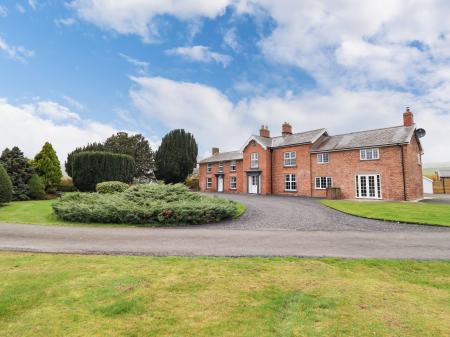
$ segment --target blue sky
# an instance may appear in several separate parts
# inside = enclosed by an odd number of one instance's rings
[[[326,127],[331,134],[399,125],[405,107],[410,106],[415,113],[417,124],[429,132],[424,141],[426,162],[450,161],[448,134],[450,130],[449,104],[450,98],[450,25],[448,18],[450,8],[446,1],[382,1],[372,4],[349,1],[318,1],[313,4],[307,1],[229,0],[206,1],[194,0],[150,1],[146,0],[118,1],[93,0],[56,1],[48,0],[24,0],[20,1],[0,1],[0,114],[1,121],[0,147],[19,145],[31,157],[47,139],[52,142],[63,161],[67,152],[90,141],[99,141],[118,130],[144,133],[156,147],[163,134],[174,128],[185,128],[196,136],[202,156],[214,145],[226,150],[238,149],[250,133],[256,133],[261,124],[267,124],[273,135],[279,135],[282,121],[290,121],[295,131]]]

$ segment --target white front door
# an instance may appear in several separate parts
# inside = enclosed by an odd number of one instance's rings
[[[255,176],[248,176],[248,193],[253,194],[257,194],[258,192],[259,180],[259,176],[253,175]]]
[[[360,198],[381,199],[381,186],[380,175],[376,174],[366,174],[362,175],[356,175],[356,198]]]
[[[218,182],[217,191],[219,192],[223,192],[224,182],[223,176],[218,176]]]

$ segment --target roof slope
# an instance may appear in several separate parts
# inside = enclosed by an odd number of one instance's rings
[[[326,129],[322,128],[323,129],[318,129],[304,132],[291,134],[286,136],[280,136],[269,138],[256,135],[252,135],[249,140],[254,139],[258,141],[258,142],[266,147],[273,147],[271,148],[281,147],[299,144],[312,143],[316,141],[320,136],[326,133]],[[245,145],[249,144],[247,142]]]
[[[199,163],[209,163],[225,161],[238,160],[242,160],[243,156],[242,152],[238,151],[231,151],[229,152],[225,152],[216,154],[206,158],[200,161]]]
[[[450,170],[438,170],[437,173],[439,178],[450,178]]]
[[[326,136],[312,146],[311,152],[320,152],[333,151],[356,148],[360,148],[378,146],[384,146],[409,143],[414,133],[415,126],[398,126],[394,127],[372,130],[351,133],[333,136]]]

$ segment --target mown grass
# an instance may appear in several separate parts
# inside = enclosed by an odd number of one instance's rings
[[[0,206],[0,223],[10,223],[29,224],[50,225],[73,226],[85,226],[108,227],[129,227],[134,225],[124,224],[110,224],[88,223],[78,223],[65,221],[57,219],[53,212],[52,206],[51,206],[54,200],[41,200],[37,201],[29,201],[13,202],[6,205]],[[241,216],[246,210],[245,204],[237,203],[237,212],[235,217]],[[146,226],[161,226],[157,224],[150,224]]]
[[[404,261],[272,258],[236,258],[124,257],[53,255],[48,254],[0,253],[0,336],[46,336],[244,336],[248,337],[295,336],[450,336],[450,261]]]
[[[419,224],[431,225],[450,226],[450,204],[441,204],[413,202],[378,202],[334,200],[324,200],[320,202],[327,206],[345,213],[368,218]]]

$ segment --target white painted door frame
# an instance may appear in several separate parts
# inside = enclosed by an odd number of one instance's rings
[[[260,176],[258,175],[249,175],[248,178],[248,193],[251,194],[257,194],[259,193],[260,185]]]
[[[220,192],[224,192],[224,176],[220,175],[217,178],[217,191]]]
[[[356,187],[356,197],[363,199],[381,199],[382,197],[381,182],[381,178],[380,174],[358,174],[355,181]]]

